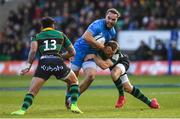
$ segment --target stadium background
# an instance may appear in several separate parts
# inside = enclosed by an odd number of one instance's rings
[[[90,23],[96,19],[103,18],[106,10],[113,7],[117,9],[123,16],[118,20],[116,27],[118,33],[117,38],[121,47],[124,52],[128,54],[132,62],[132,65],[129,72],[133,74],[151,74],[151,75],[172,73],[175,74],[180,74],[180,68],[179,70],[180,62],[175,62],[171,63],[171,60],[176,61],[180,59],[180,45],[179,36],[180,20],[179,18],[180,14],[179,10],[180,4],[180,0],[168,0],[164,1],[158,0],[77,0],[73,1],[69,0],[1,0],[1,18],[0,31],[0,61],[17,61],[26,60],[28,55],[30,39],[30,37],[40,31],[40,27],[39,20],[44,16],[50,16],[54,17],[57,23],[56,25],[57,29],[62,31],[66,33],[73,43],[85,30]],[[3,74],[3,70],[6,70],[6,74],[8,69],[2,69],[9,66],[9,62],[7,64],[1,65],[0,70]],[[153,72],[146,66],[143,67],[142,64],[150,66],[157,71]],[[159,65],[161,65],[165,68],[159,69]],[[9,69],[17,69],[15,67],[7,68]],[[165,62],[169,59],[169,63]],[[157,62],[158,61],[165,61],[163,62]],[[143,62],[148,61],[150,62]]]
[[[100,75],[90,89],[95,89],[96,93],[92,90],[87,91],[80,100],[82,110],[87,113],[82,116],[75,116],[76,117],[160,117],[180,117],[179,111],[180,99],[179,95],[180,79],[180,25],[180,0],[0,0],[0,83],[0,117],[10,117],[9,113],[17,109],[28,86],[32,75],[21,77],[16,75],[19,69],[24,63],[27,58],[29,50],[30,37],[40,31],[40,27],[39,20],[44,16],[52,16],[57,22],[56,27],[57,29],[66,33],[73,43],[85,30],[92,21],[96,19],[103,18],[106,10],[113,7],[117,9],[121,13],[122,17],[118,21],[116,27],[118,34],[117,39],[123,51],[129,55],[131,62],[131,66],[129,70],[130,78],[131,82],[142,89],[149,97],[155,97],[159,100],[161,107],[160,111],[149,110],[140,102],[127,95],[128,103],[122,111],[112,111],[117,96],[115,88],[110,80],[109,71],[98,69],[98,74]],[[63,106],[57,106],[57,100],[64,100],[64,91],[60,91],[61,97],[59,95],[53,94],[52,101],[47,97],[60,89],[65,89],[64,85],[56,82],[53,77],[44,87],[42,92],[37,99],[37,102],[31,110],[30,115],[24,116],[27,117],[48,117],[74,117],[74,116],[66,112]],[[34,74],[33,73],[37,63],[35,60],[31,69],[30,74]],[[46,104],[43,111],[39,111],[42,104]],[[102,101],[94,100],[94,97],[98,97]],[[55,115],[47,113],[49,110],[55,113]],[[11,95],[15,97],[12,100],[9,96]],[[108,94],[101,94],[102,90]],[[46,100],[52,103],[47,104]],[[59,105],[64,105],[62,101]],[[80,77],[80,81],[84,78]],[[50,107],[54,105],[53,109]],[[58,111],[60,107],[60,112]],[[59,113],[61,112],[66,114]]]

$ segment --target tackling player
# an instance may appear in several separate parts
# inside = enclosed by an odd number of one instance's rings
[[[93,59],[96,63],[97,65],[103,69],[105,69],[109,68],[111,72],[111,76],[119,92],[119,97],[115,106],[117,108],[121,108],[125,102],[124,91],[124,90],[128,93],[132,95],[138,99],[142,101],[150,107],[156,109],[160,108],[160,107],[156,99],[155,98],[151,100],[147,97],[136,87],[131,84],[128,78],[126,71],[128,70],[129,66],[129,60],[127,56],[121,52],[117,42],[113,41],[111,41],[107,43],[105,49],[112,49],[115,54],[111,55],[107,55],[100,51],[98,55],[90,54],[86,56],[85,61],[88,60]]]

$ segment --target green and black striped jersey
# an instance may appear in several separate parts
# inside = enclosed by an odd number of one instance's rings
[[[38,50],[41,56],[44,55],[56,55],[60,56],[60,52],[63,46],[63,48],[68,48],[71,44],[71,42],[64,33],[53,29],[54,28],[46,28],[41,31],[41,32],[37,34],[33,37],[32,38],[32,42],[35,41],[39,42],[38,43]]]
[[[111,70],[113,68],[119,63],[123,64],[125,66],[126,70],[129,68],[129,59],[127,55],[122,53],[119,48],[118,51],[112,56],[111,61],[113,62],[113,66],[110,67]],[[98,52],[98,55],[104,60],[108,59],[107,58],[104,52]]]

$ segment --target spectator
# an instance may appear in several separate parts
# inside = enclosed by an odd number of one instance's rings
[[[136,51],[135,52],[137,61],[138,60],[152,60],[153,53],[152,52],[152,51],[147,44],[144,44],[146,43],[142,40],[141,39],[140,45]]]
[[[17,39],[21,41],[26,40],[27,33],[32,35],[37,33],[41,30],[37,21],[44,16],[52,16],[57,20],[59,25],[57,29],[62,31],[66,33],[68,37],[72,38],[72,41],[82,35],[82,34],[90,23],[95,20],[104,17],[101,13],[104,13],[107,8],[112,7],[116,8],[122,14],[122,18],[118,20],[116,27],[117,30],[155,30],[159,29],[164,30],[179,28],[180,24],[179,16],[180,12],[179,13],[180,0],[167,0],[163,1],[159,0],[83,0],[85,1],[79,0],[74,1],[66,0],[68,1],[62,0],[59,1],[55,0],[31,0],[26,4],[20,5],[16,11],[18,12],[10,11],[9,16],[7,20],[7,24],[5,28],[6,32],[7,39],[11,38],[12,39]],[[2,4],[5,0],[1,0]],[[31,27],[35,25],[38,27]],[[63,27],[66,26],[67,28]]]
[[[154,60],[166,60],[167,58],[167,50],[164,43],[159,39],[156,39],[155,47],[154,52]]]
[[[177,50],[177,43],[176,42],[172,42],[172,60],[180,60],[180,51]]]

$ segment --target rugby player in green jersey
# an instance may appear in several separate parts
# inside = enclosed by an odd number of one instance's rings
[[[50,76],[54,75],[57,79],[70,83],[71,103],[71,104],[70,108],[72,112],[78,113],[82,113],[82,111],[78,108],[77,104],[78,94],[78,88],[79,88],[78,84],[78,80],[76,76],[72,70],[66,66],[66,65],[63,60],[63,57],[67,59],[75,55],[75,50],[72,44],[65,34],[61,32],[54,29],[55,27],[55,22],[53,18],[49,17],[46,17],[41,20],[42,30],[41,32],[35,35],[32,39],[31,46],[28,58],[27,63],[20,71],[20,75],[23,75],[27,73],[30,69],[34,59],[37,51],[39,52],[40,56],[39,60],[38,65],[37,67],[29,89],[27,93],[24,98],[24,101],[20,110],[10,113],[13,115],[24,115],[29,107],[32,105],[34,98],[38,93],[40,89],[43,85],[50,77]],[[66,50],[66,53],[60,54],[62,53],[60,53],[63,46]]]
[[[128,78],[128,76],[126,72],[128,70],[129,66],[129,60],[127,55],[123,54],[120,50],[118,43],[114,41],[109,41],[105,46],[104,52],[99,52],[98,55],[90,54],[86,56],[85,61],[93,59],[100,68],[105,69],[109,68],[111,72],[111,76],[113,81],[117,88],[119,92],[119,97],[115,106],[117,108],[121,108],[125,102],[124,91],[132,95],[138,99],[142,101],[150,107],[156,109],[160,108],[160,106],[155,98],[151,100],[147,97],[136,87],[131,84]],[[115,54],[111,54],[109,49],[112,49],[114,53]]]

